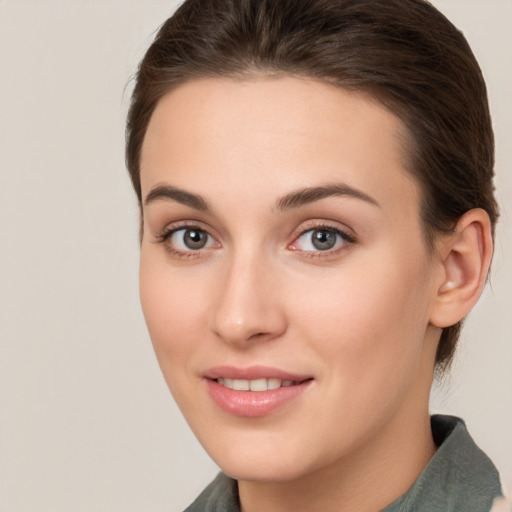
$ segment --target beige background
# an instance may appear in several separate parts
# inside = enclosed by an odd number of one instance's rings
[[[0,0],[0,340],[0,512],[181,511],[217,471],[202,451],[176,409],[160,375],[143,322],[137,298],[137,209],[123,164],[124,120],[129,92],[125,86],[157,26],[171,13],[174,2],[161,0],[141,1],[129,0]],[[432,409],[464,416],[474,437],[496,462],[509,486],[512,482],[512,67],[512,2],[508,0],[435,0],[435,4],[464,31],[482,65],[488,83],[497,140],[497,185],[503,211],[491,282],[467,326],[452,378],[436,391]]]

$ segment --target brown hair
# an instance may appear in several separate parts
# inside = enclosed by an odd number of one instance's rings
[[[460,217],[468,210],[479,207],[487,211],[494,229],[498,214],[493,185],[494,143],[485,85],[479,66],[464,36],[427,1],[418,0],[186,0],[162,26],[139,66],[127,121],[126,161],[133,185],[141,205],[140,170],[140,153],[147,127],[156,105],[167,92],[188,81],[204,77],[222,77],[245,78],[256,75],[291,75],[323,81],[345,88],[369,93],[398,116],[407,128],[408,169],[419,183],[423,193],[421,209],[427,244],[431,248],[437,234],[451,231]],[[437,368],[447,369],[452,359],[462,324],[458,323],[443,330],[436,357]]]

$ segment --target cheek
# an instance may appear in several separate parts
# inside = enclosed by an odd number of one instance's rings
[[[298,329],[302,332],[321,355],[323,360],[332,361],[332,371],[339,371],[339,366],[343,367],[343,374],[359,379],[364,374],[371,380],[385,377],[390,371],[410,371],[407,365],[415,366],[420,356],[424,337],[428,322],[426,285],[424,275],[416,261],[413,265],[409,260],[400,261],[395,254],[386,259],[383,255],[378,266],[374,261],[367,265],[360,261],[352,268],[344,268],[323,280],[317,280],[306,300],[293,302],[294,318],[299,319]],[[298,293],[290,293],[290,299],[297,297]]]
[[[313,420],[307,428],[314,429],[319,418],[324,418],[324,437],[332,441],[332,447],[341,442],[340,449],[344,449],[344,443],[355,443],[378,430],[399,408],[414,385],[421,368],[424,338],[428,323],[425,312],[425,294],[422,284],[414,280],[414,271],[402,265],[395,267],[388,265],[383,273],[377,273],[375,266],[360,272],[354,269],[324,282],[317,280],[313,293],[308,294],[307,300],[290,302],[296,321],[295,331],[306,347],[308,359],[318,363],[323,398],[312,416]],[[298,294],[289,293],[290,301]]]
[[[141,255],[140,268],[140,296],[142,308],[156,355],[163,370],[165,366],[170,365],[184,367],[183,362],[202,337],[200,331],[205,323],[198,320],[203,314],[201,307],[204,302],[200,295],[205,286],[198,287],[196,282],[178,271],[173,271],[163,258],[152,258],[143,251]]]

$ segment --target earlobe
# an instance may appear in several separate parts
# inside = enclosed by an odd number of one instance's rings
[[[441,241],[438,253],[441,259],[441,271],[430,319],[432,325],[442,328],[456,324],[466,316],[478,300],[485,284],[492,256],[492,239],[491,226],[488,213],[481,209],[472,209],[462,216],[457,225],[453,234],[445,238]]]

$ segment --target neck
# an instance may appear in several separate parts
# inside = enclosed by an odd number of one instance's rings
[[[408,418],[395,418],[368,444],[329,466],[293,481],[285,482],[249,482],[239,481],[239,491],[242,512],[260,512],[270,510],[274,512],[304,512],[314,510],[321,510],[325,512],[374,512],[387,506],[410,488],[433,456],[436,449],[432,436],[428,408],[425,412],[415,423]]]

